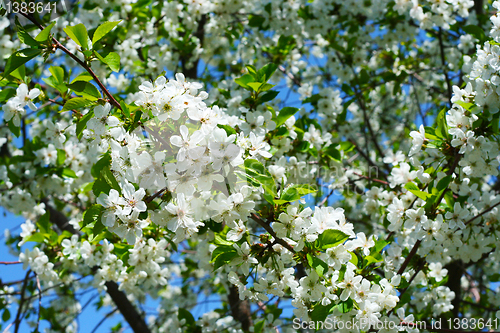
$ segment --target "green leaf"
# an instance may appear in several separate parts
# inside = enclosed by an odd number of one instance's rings
[[[480,43],[481,43],[486,40],[486,36],[484,30],[478,26],[476,25],[468,25],[464,27],[462,27],[462,28],[464,32],[473,36],[477,39],[478,39]]]
[[[9,129],[13,135],[14,134],[17,137],[21,136],[20,135],[20,127],[14,125],[13,120],[12,122],[12,118],[9,122],[8,120],[8,125]]]
[[[425,138],[429,140],[441,140],[435,134],[435,129],[431,127],[426,127],[424,128],[425,132]]]
[[[265,94],[260,97],[259,96],[258,102],[260,103],[264,103],[273,100],[279,93],[279,91],[276,91],[272,90],[274,91],[269,91],[265,93]]]
[[[449,208],[450,206],[450,208],[454,207],[455,201],[453,195],[454,194],[450,191],[447,191],[444,196],[444,198]]]
[[[312,321],[317,322],[324,322],[328,315],[332,313],[335,307],[335,303],[332,302],[331,304],[325,306],[320,303],[319,303],[315,306],[314,307],[310,314],[310,317]]]
[[[88,39],[89,39],[87,30],[84,25],[80,23],[74,26],[70,26],[63,29],[69,37],[85,50],[88,49]]]
[[[120,56],[115,52],[110,52],[104,59],[106,64],[108,65],[111,70],[115,72],[119,72],[120,68]]]
[[[222,245],[231,246],[235,243],[233,242],[228,241],[219,234],[215,234],[214,239],[214,243],[217,245]]]
[[[260,87],[263,85],[264,85],[264,83],[256,82],[249,82],[247,85],[251,88],[256,92],[259,92]]]
[[[95,178],[99,178],[101,170],[105,168],[110,166],[111,162],[111,157],[109,153],[106,153],[92,166],[91,171],[91,175]]]
[[[101,177],[103,177],[106,182],[114,189],[121,193],[121,189],[115,177],[109,168],[104,168],[106,169],[101,170]]]
[[[325,153],[327,156],[336,161],[341,161],[341,154],[339,150],[333,144],[326,148]]]
[[[62,149],[57,149],[57,165],[59,166],[63,165],[66,158],[66,152]]]
[[[31,48],[27,48],[22,50],[14,52],[9,58],[6,62],[5,69],[3,74],[2,79],[4,78],[15,70],[29,61],[38,55],[42,53],[42,50],[35,49]]]
[[[5,322],[10,321],[8,320],[12,317],[11,316],[10,312],[8,308],[5,308],[2,314],[2,321]]]
[[[306,257],[307,257],[308,263],[311,268],[315,269],[315,270],[320,277],[324,275],[328,270],[328,265],[322,260],[308,253]]]
[[[267,194],[274,198],[276,195],[277,190],[274,178],[272,176],[262,163],[257,160],[253,159],[247,159],[244,163],[245,172],[250,183],[253,183],[254,186],[262,185],[264,189]]]
[[[250,65],[245,65],[245,66],[250,74],[251,75],[252,75],[255,80],[258,81],[259,81],[259,77],[258,70],[254,67],[256,66]]]
[[[77,109],[82,109],[94,104],[91,100],[81,97],[77,97],[69,100],[65,103],[63,108],[62,111],[65,111]]]
[[[107,34],[115,27],[121,22],[121,20],[119,21],[109,21],[105,22],[98,27],[95,31],[92,39],[92,43],[93,45]]]
[[[244,88],[248,89],[252,89],[248,86],[248,83],[253,82],[255,80],[253,76],[249,74],[246,74],[241,77],[235,79],[235,83],[236,83]]]
[[[107,166],[100,170],[99,178],[95,181],[92,189],[95,196],[99,196],[100,192],[101,193],[109,194],[110,189],[114,189],[120,193],[121,193],[121,189],[116,179],[111,171],[108,166]]]
[[[50,36],[51,29],[53,28],[56,23],[57,22],[52,22],[52,23],[43,29],[35,38],[35,40],[42,43],[48,40]]]
[[[415,184],[411,182],[406,184],[405,185],[404,187],[412,193],[421,199],[425,201],[431,196],[431,194],[419,190],[416,184]]]
[[[195,320],[193,316],[188,310],[181,308],[179,308],[178,311],[178,320],[180,321],[185,318],[185,322],[189,324],[190,323],[195,323]]]
[[[93,78],[88,72],[83,72],[81,73],[70,82],[73,83],[80,81],[88,82],[94,79]]]
[[[215,264],[214,265],[214,271],[216,270],[225,264],[229,263],[232,260],[238,256],[236,249],[232,246],[223,245],[218,247],[213,251],[211,263]]]
[[[376,252],[372,254],[374,255],[370,255],[364,258],[364,267],[366,267],[371,264],[374,263],[379,262],[384,259],[382,257],[379,253],[376,253]]]
[[[102,97],[99,91],[92,83],[83,81],[77,81],[66,86],[71,89],[76,94],[93,101],[97,100]]]
[[[436,127],[435,134],[440,138],[446,141],[449,135],[448,132],[448,126],[446,120],[446,109],[442,109],[444,110],[441,110],[436,118]]]
[[[282,108],[277,116],[275,121],[276,123],[276,127],[278,127],[282,125],[292,116],[296,114],[299,110],[298,108],[290,107],[285,107],[283,108]]]
[[[414,184],[416,183],[408,183],[405,185],[405,189],[406,189],[421,199],[425,201],[427,201],[427,200],[431,195],[430,193],[424,192],[419,190],[417,185]]]
[[[0,103],[1,103],[7,100],[16,95],[16,89],[12,88],[6,88],[0,91]]]
[[[288,202],[292,202],[298,200],[303,196],[318,191],[314,187],[306,184],[302,184],[304,185],[293,185],[287,188],[286,189],[282,194],[280,198],[280,201]]]
[[[338,310],[342,313],[346,313],[350,312],[353,308],[354,304],[352,300],[352,299],[349,298],[345,301],[341,301],[338,305]]]
[[[102,239],[104,239],[104,233],[101,232],[104,230],[105,230],[105,226],[102,223],[101,219],[97,219],[92,229],[92,233],[89,237],[89,241],[93,243],[97,243],[98,242]]]
[[[62,174],[63,177],[74,178],[78,178],[78,177],[75,172],[76,171],[72,171],[74,170],[68,168],[64,168]]]
[[[36,40],[32,38],[30,34],[26,31],[22,25],[20,24],[17,16],[15,16],[15,24],[17,28],[17,32],[19,40],[23,43],[27,45],[37,47],[39,44]]]
[[[94,204],[83,213],[83,223],[82,228],[92,224],[96,222],[97,221],[104,210],[104,207],[100,205],[96,204]]]
[[[64,83],[64,70],[59,66],[51,66],[49,69],[50,73],[52,74],[58,84]]]
[[[355,146],[351,142],[347,141],[345,141],[340,143],[340,149],[346,153],[351,151],[354,150]]]
[[[265,331],[263,331],[265,323],[265,320],[262,320],[258,322],[254,325],[254,333],[262,333]]]
[[[453,103],[463,107],[465,109],[469,111],[473,110],[471,109],[476,105],[473,103],[467,103],[463,101],[458,100]]]
[[[274,85],[267,83],[251,82],[247,84],[250,87],[256,92],[258,93],[267,91],[273,87],[274,87]]]
[[[109,194],[111,187],[104,179],[100,178],[99,178],[95,180],[93,185],[92,187],[92,191],[97,198],[101,193]]]
[[[353,252],[350,252],[351,256],[351,258],[349,262],[350,262],[354,265],[357,266],[358,264],[358,259],[357,255]]]
[[[229,136],[233,134],[237,134],[236,130],[230,126],[229,125],[225,125],[220,124],[216,125],[220,128],[224,129],[226,132],[227,136]]]
[[[88,120],[92,118],[95,112],[91,111],[89,112],[79,120],[76,126],[76,130],[77,138],[80,140],[83,134],[83,131],[86,127]]]
[[[262,68],[258,71],[258,73],[260,77],[261,82],[267,82],[271,77],[274,73],[278,67],[276,64],[272,63],[268,63]]]
[[[343,232],[339,230],[335,229],[328,229],[323,232],[323,233],[319,235],[317,241],[316,239],[316,244],[319,249],[325,250],[329,248],[334,247],[343,243],[349,238],[349,236]]]
[[[43,234],[39,232],[36,233],[27,238],[26,242],[35,242],[39,243],[44,242],[46,234]]]
[[[450,183],[452,179],[452,175],[448,175],[448,176],[443,177],[438,183],[436,186],[437,190],[440,191],[441,191],[447,188]]]

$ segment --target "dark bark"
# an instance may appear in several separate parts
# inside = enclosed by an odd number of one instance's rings
[[[238,288],[236,286],[230,285],[229,291],[228,300],[233,318],[241,323],[241,328],[242,326],[243,331],[248,332],[250,327],[252,324],[250,306],[248,300],[243,300],[245,301],[240,300]]]
[[[151,333],[145,321],[141,316],[133,304],[129,301],[124,292],[120,291],[117,284],[113,281],[109,281],[105,283],[108,293],[126,321],[127,321],[134,333]],[[46,209],[50,215],[50,221],[58,227],[61,231],[66,230],[73,234],[80,234],[69,222],[66,216],[51,206],[46,198],[41,201],[45,203]]]
[[[136,333],[149,333],[150,331],[145,321],[123,292],[118,289],[118,285],[113,281],[109,281],[105,283],[107,291],[110,296],[120,312],[126,320],[132,329]]]
[[[199,63],[199,59],[196,59],[193,63],[192,67],[187,68],[187,63],[191,55],[184,54],[186,55],[181,55],[181,59],[182,71],[186,78],[197,79],[198,77],[197,68]],[[204,35],[204,29],[207,19],[206,15],[202,15],[198,23],[197,31],[192,34],[196,37],[200,40],[200,46],[203,47]]]
[[[463,263],[461,259],[453,261],[444,267],[448,270],[448,280],[446,285],[449,289],[455,293],[455,297],[452,302],[452,304],[454,307],[452,311],[454,318],[458,318],[460,313],[459,308],[461,301],[461,278],[463,275],[464,270],[463,267]]]
[[[477,16],[479,16],[483,14],[483,0],[474,0],[474,7],[473,7],[475,11]]]

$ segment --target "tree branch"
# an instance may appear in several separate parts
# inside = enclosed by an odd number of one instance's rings
[[[52,39],[55,47],[60,49],[70,57],[87,71],[92,77],[96,82],[101,89],[109,99],[111,103],[116,107],[121,110],[121,106],[120,105],[105,86],[103,84],[96,75],[91,68],[91,67],[81,60],[57,40],[53,36]],[[40,24],[39,24],[33,16],[27,13],[20,11],[20,13],[37,26],[41,31],[45,28]]]
[[[124,292],[120,291],[116,282],[112,281],[108,281],[105,283],[108,293],[119,310],[132,329],[136,333],[151,333],[145,321],[134,306],[127,297]],[[62,230],[66,230],[74,234],[79,234],[79,232],[70,225],[66,216],[53,208],[48,203],[46,197],[43,201],[50,213],[50,221],[58,226]]]
[[[293,253],[295,253],[295,250],[287,243],[282,239],[278,237],[277,236],[273,229],[264,221],[257,215],[255,213],[251,213],[251,218],[255,221],[267,231],[276,241],[278,243]]]
[[[24,296],[27,285],[31,271],[32,270],[28,270],[25,276],[22,287],[21,292],[21,297],[17,313],[16,312],[15,324],[15,328],[14,333],[18,333],[21,320],[21,318],[22,308],[25,300]]]

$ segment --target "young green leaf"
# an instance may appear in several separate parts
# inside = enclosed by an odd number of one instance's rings
[[[20,23],[17,16],[15,16],[15,23],[17,30],[18,37],[21,42],[27,45],[37,47],[39,44],[25,29]]]
[[[92,39],[92,43],[93,45],[101,39],[107,34],[115,27],[121,22],[121,20],[119,21],[108,21],[100,25],[95,31]]]
[[[277,116],[275,121],[276,123],[276,127],[278,127],[284,124],[290,117],[294,115],[299,111],[298,108],[290,107],[284,107],[284,108],[280,110],[279,114]]]
[[[14,52],[11,56],[7,59],[4,72],[2,76],[2,80],[4,78],[15,70],[29,61],[38,55],[42,53],[42,50],[35,49],[31,48],[27,48],[22,50]]]
[[[87,30],[84,25],[80,23],[74,26],[70,26],[63,29],[69,37],[84,49],[88,49],[88,39],[89,39]]]
[[[343,232],[339,230],[335,229],[328,229],[323,232],[323,233],[319,235],[317,241],[316,239],[316,244],[319,249],[325,250],[329,248],[334,247],[343,243],[349,238],[349,236]]]
[[[82,97],[77,97],[69,100],[65,103],[63,108],[62,111],[66,111],[76,109],[81,109],[89,106],[93,104],[94,103],[90,100]]]
[[[120,68],[120,57],[117,53],[113,52],[110,52],[104,59],[105,63],[108,65],[111,70],[115,72],[119,72]]]
[[[54,26],[56,23],[57,22],[52,22],[52,23],[43,29],[35,38],[36,41],[41,42],[45,42],[49,39],[51,30]]]

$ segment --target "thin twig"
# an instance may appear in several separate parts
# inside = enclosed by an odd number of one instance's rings
[[[116,312],[118,311],[118,308],[115,308],[115,309],[105,315],[97,324],[94,328],[91,333],[95,333],[97,330],[104,322],[106,320]]]
[[[161,195],[162,195],[162,193],[168,189],[168,186],[166,186],[158,191],[152,195],[144,199],[145,203],[149,203],[153,200]]]
[[[41,289],[40,282],[39,278],[37,274],[35,274],[36,278],[37,287],[39,294],[39,305],[37,322],[36,327],[36,332],[39,332],[39,325],[41,316],[42,300],[42,294]]]
[[[10,262],[4,261],[0,261],[0,264],[8,265],[13,264],[19,264],[22,262],[18,261],[14,261]]]
[[[87,71],[92,77],[96,82],[101,89],[108,97],[111,103],[116,107],[121,110],[121,106],[120,105],[109,91],[103,84],[96,75],[91,68],[91,67],[81,60],[74,54],[70,51],[56,39],[53,36],[52,39],[54,46],[60,49],[75,61]],[[33,16],[29,14],[25,13],[21,11],[20,13],[33,23],[40,29],[42,30],[45,28],[40,24],[39,24]]]
[[[497,203],[489,208],[485,210],[481,213],[473,217],[463,224],[465,224],[466,225],[470,223],[476,219],[476,218],[480,217],[485,214],[489,212],[495,208],[496,207],[500,205],[500,202]]]
[[[25,300],[24,296],[27,285],[31,271],[32,270],[28,270],[25,276],[22,287],[21,292],[21,298],[19,304],[18,310],[16,314],[15,323],[15,328],[14,332],[17,333],[19,332],[19,329],[21,320],[21,316],[23,305],[23,304]]]
[[[417,240],[417,242],[416,242],[408,255],[400,268],[397,273],[399,275],[403,274],[410,261],[416,253],[418,249],[422,242],[421,240]]]
[[[277,236],[273,229],[264,221],[257,215],[253,212],[250,217],[254,220],[261,226],[270,234],[271,234],[276,241],[278,243],[288,249],[290,252],[295,253],[295,250],[286,242],[282,239],[278,237]]]

